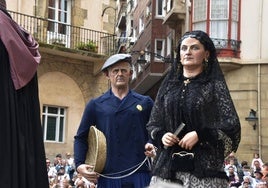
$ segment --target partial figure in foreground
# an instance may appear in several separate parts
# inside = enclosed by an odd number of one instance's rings
[[[147,128],[155,146],[158,148],[156,156],[153,162],[153,177],[151,181],[152,186],[156,182],[163,181],[172,182],[187,188],[201,187],[218,188],[224,188],[228,187],[228,180],[224,169],[224,159],[230,153],[237,150],[240,140],[241,129],[239,119],[228,89],[216,55],[216,50],[212,41],[206,33],[202,31],[191,31],[184,34],[179,42],[177,50],[177,57],[172,68],[164,80],[158,92],[157,96]],[[182,130],[178,130],[179,126]]]
[[[0,88],[0,127],[1,131],[0,142],[1,153],[0,157],[2,174],[0,176],[1,187],[10,188],[49,188],[46,164],[45,152],[41,125],[37,73],[37,67],[41,58],[38,49],[38,44],[29,33],[19,26],[10,16],[6,9],[6,1],[0,0]]]

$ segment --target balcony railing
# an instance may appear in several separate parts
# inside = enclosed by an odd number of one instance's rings
[[[239,58],[240,56],[240,47],[241,41],[236,40],[220,39],[216,38],[212,38],[212,40],[214,44],[218,54],[221,57],[230,57]]]
[[[81,49],[82,46],[86,46],[90,50],[89,48],[94,48],[92,51],[99,54],[108,55],[115,53],[115,35],[89,29],[74,26],[63,23],[57,22],[47,19],[28,15],[12,11],[8,11],[14,20],[21,26],[31,33],[38,42],[47,44],[56,45],[72,49]]]

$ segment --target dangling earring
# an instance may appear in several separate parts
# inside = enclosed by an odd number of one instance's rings
[[[204,69],[206,69],[208,66],[208,59],[206,57],[203,62]]]

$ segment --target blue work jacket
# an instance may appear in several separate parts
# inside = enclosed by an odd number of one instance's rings
[[[131,90],[125,98],[121,100],[114,95],[110,89],[104,94],[96,99],[92,99],[86,106],[82,119],[75,138],[74,149],[76,166],[78,166],[85,163],[86,154],[88,149],[88,145],[87,142],[89,129],[91,125],[95,125],[99,130],[103,132],[106,138],[107,150],[106,164],[102,173],[107,174],[120,172],[131,168],[140,163],[145,159],[144,148],[145,144],[149,141],[148,133],[146,129],[146,125],[149,119],[149,118],[153,104],[153,100],[148,96],[141,95]],[[143,165],[138,172],[143,172],[148,171],[148,165]]]

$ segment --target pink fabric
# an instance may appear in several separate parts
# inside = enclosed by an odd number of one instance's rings
[[[38,50],[39,45],[34,39],[26,30],[21,27],[13,20],[9,17],[2,11],[0,9],[0,38],[4,44],[8,52],[9,56],[11,76],[15,87],[15,89],[19,89],[25,86],[33,77],[37,70],[38,65],[41,59],[41,56]]]

